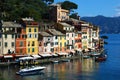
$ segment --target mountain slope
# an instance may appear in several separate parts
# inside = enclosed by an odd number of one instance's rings
[[[92,17],[82,17],[81,20],[84,20],[98,26],[100,26],[101,32],[104,33],[120,33],[120,17],[106,17],[99,15],[100,16]]]

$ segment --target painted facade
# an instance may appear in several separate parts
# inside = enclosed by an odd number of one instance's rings
[[[56,22],[65,21],[63,20],[69,19],[69,10],[62,9],[60,4],[51,4],[50,7],[50,20],[52,20]]]
[[[39,42],[39,54],[44,53],[51,53],[51,52],[53,48],[53,39],[52,35],[51,35],[46,32],[41,32],[40,31],[38,40]]]
[[[65,47],[66,44],[64,43],[66,42],[64,34],[57,30],[53,29],[49,29],[45,32],[47,32],[53,36],[53,42],[52,40],[53,45],[53,49],[51,49],[52,51],[50,52],[56,53],[61,52],[66,50]],[[62,41],[63,41],[63,42],[62,43]]]
[[[66,41],[66,35],[60,32],[59,31],[60,36],[59,34],[58,41],[58,50],[59,48],[58,52],[66,52],[66,47],[67,49],[66,44],[67,39]]]
[[[79,52],[83,51],[82,50],[82,46],[81,37],[82,35],[80,31],[79,31],[75,33],[75,45],[74,49]]]
[[[62,22],[61,22],[57,24],[56,29],[60,30],[60,31],[65,33],[66,35],[66,44],[67,50],[65,51],[70,52],[74,52],[75,36],[74,27],[75,26],[72,26],[66,23]]]
[[[22,18],[22,19],[24,22],[26,26],[26,36],[27,34],[26,43],[26,51],[27,55],[33,55],[38,54],[38,28],[39,26],[37,22],[36,22],[31,18]]]
[[[17,28],[20,28],[21,26],[21,25],[14,22],[3,22],[2,25],[3,23],[2,28],[2,54],[9,54],[17,52],[15,50],[16,47],[15,46],[15,37],[17,32]]]
[[[89,24],[87,23],[83,23],[85,24],[81,24],[81,28],[82,36],[82,49],[88,49],[88,38],[89,40],[88,35],[89,37],[88,28]]]
[[[99,27],[95,26],[93,26],[92,35],[92,40],[93,44],[92,42],[92,48],[96,48],[97,50],[99,47]]]
[[[26,29],[24,27],[20,27],[22,28],[17,29],[16,40],[16,54],[21,55],[27,55],[26,52],[26,40],[27,36],[26,33]]]

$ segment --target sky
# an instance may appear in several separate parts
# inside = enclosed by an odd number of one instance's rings
[[[120,16],[120,0],[68,0],[66,1],[70,1],[76,3],[78,5],[78,9],[74,11],[76,12],[80,15],[79,16],[83,17],[88,16],[93,16],[102,15],[108,17],[113,17]],[[53,0],[55,1],[55,4],[57,2],[61,2],[66,0]]]

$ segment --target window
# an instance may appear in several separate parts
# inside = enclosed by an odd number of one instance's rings
[[[64,46],[66,46],[66,42],[64,42]]]
[[[23,42],[21,40],[20,42],[20,47],[22,47],[23,46]]]
[[[32,37],[31,34],[28,34],[28,38],[31,38]]]
[[[30,53],[30,48],[28,48],[28,53]]]
[[[52,41],[51,46],[54,46],[54,43]]]
[[[6,41],[5,43],[5,47],[9,46],[8,45]]]
[[[22,51],[24,50],[20,49],[20,53],[24,53]]]
[[[30,40],[28,43],[28,46],[30,46]]]
[[[62,43],[60,43],[60,47],[62,47]]]
[[[34,38],[37,38],[37,34],[36,35],[35,33]]]
[[[72,37],[74,37],[74,34],[72,34]]]
[[[39,46],[42,46],[42,43],[40,41]]]
[[[62,40],[62,36],[60,36],[60,40]]]
[[[7,34],[5,34],[5,38],[7,38]]]
[[[55,45],[58,45],[58,42],[55,42]]]
[[[31,38],[32,37],[30,33],[29,38]]]
[[[72,45],[74,43],[73,39],[72,41]]]
[[[11,47],[14,47],[14,42],[12,42],[11,45]]]
[[[67,37],[69,37],[69,34],[67,34]]]
[[[33,53],[35,51],[33,47],[32,50]]]
[[[66,39],[66,36],[63,38]]]
[[[69,44],[69,40],[67,40],[67,44]]]
[[[14,34],[12,34],[12,38],[14,38]]]
[[[34,28],[34,32],[37,32],[37,30],[38,29]]]
[[[35,42],[33,40],[32,42],[32,46],[35,46]]]
[[[55,39],[57,39],[57,36],[55,36]]]
[[[15,37],[20,38],[20,34],[19,34]]]
[[[51,48],[51,52],[54,52],[54,48]]]
[[[47,45],[47,43],[44,43],[45,48]]]
[[[29,32],[31,32],[31,28],[29,28]]]

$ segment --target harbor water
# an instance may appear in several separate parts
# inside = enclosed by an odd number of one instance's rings
[[[15,66],[0,66],[0,80],[120,80],[120,34],[106,34],[109,38],[110,39],[106,40],[108,43],[105,47],[107,50],[108,57],[106,61],[100,62],[96,62],[92,59],[78,59],[72,60],[68,62],[53,63],[47,64],[41,64],[41,65],[46,67],[46,69],[42,71],[40,72],[42,73],[31,75],[23,75],[25,76],[16,75],[16,72],[19,71],[20,67],[21,68],[23,67]]]

